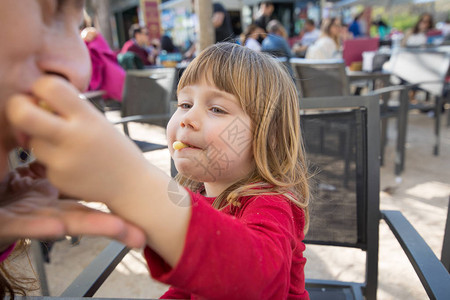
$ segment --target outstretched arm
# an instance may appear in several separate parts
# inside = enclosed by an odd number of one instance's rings
[[[0,184],[0,252],[4,250],[16,240],[22,238],[52,239],[61,237],[65,235],[78,235],[82,234],[107,236],[118,240],[132,247],[142,247],[145,240],[144,234],[140,229],[116,216],[89,208],[73,200],[58,200],[58,190],[51,185],[46,179],[35,177],[35,173],[28,169],[22,169],[17,172],[10,172]]]
[[[145,231],[147,244],[163,257],[171,266],[175,265],[181,256],[191,211],[189,207],[179,207],[169,199],[168,188],[171,178],[157,168],[147,162],[137,147],[128,139],[118,131],[90,104],[79,99],[77,90],[66,81],[55,76],[45,76],[34,83],[32,90],[33,97],[21,94],[13,96],[7,103],[7,115],[15,129],[30,136],[30,146],[38,160],[46,166],[48,179],[64,193],[88,201],[104,202],[117,215],[140,227]],[[44,101],[52,109],[53,113],[41,109],[35,102]],[[189,199],[187,192],[182,188],[180,195]],[[92,224],[85,223],[85,226],[91,228]]]

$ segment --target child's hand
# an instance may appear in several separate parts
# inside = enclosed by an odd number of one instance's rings
[[[115,216],[88,208],[74,201],[58,199],[58,190],[52,186],[46,179],[36,179],[26,176],[22,176],[17,172],[10,172],[0,184],[0,244],[4,246],[20,238],[29,238],[48,239],[57,238],[67,235],[78,235],[82,234],[107,236],[118,240],[132,247],[143,247],[145,240],[145,235],[141,230]]]
[[[70,83],[63,79],[55,76],[45,76],[35,82],[30,93],[34,96],[22,95],[14,95],[7,104],[7,115],[15,130],[30,136],[28,148],[32,149],[35,156],[47,169],[47,176],[52,183],[64,193],[88,201],[97,201],[110,204],[118,199],[126,199],[129,192],[135,190],[137,182],[133,178],[139,178],[139,174],[145,173],[147,163],[140,151],[132,142],[118,131],[91,105],[78,97],[78,92]],[[36,103],[43,102],[52,109],[52,113],[39,107]]]

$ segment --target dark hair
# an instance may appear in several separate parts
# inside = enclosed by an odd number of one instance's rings
[[[167,35],[163,35],[161,38],[161,50],[164,50],[170,53],[171,52],[178,52],[178,51],[177,47],[173,44],[172,39]]]
[[[141,33],[141,32],[143,28],[138,24],[133,24],[129,29],[129,37],[131,38],[135,38],[135,37],[137,33]]]
[[[257,24],[253,23],[251,23],[241,35],[241,45],[244,46],[245,46],[245,44],[250,35],[257,29],[260,28]]]
[[[422,13],[419,18],[413,29],[413,33],[416,34],[419,32],[419,26],[424,17],[429,17],[430,23],[429,21],[429,26],[428,30],[434,28],[434,22],[432,14],[425,12],[426,13]]]
[[[269,6],[274,6],[274,3],[270,1],[261,1],[259,5],[260,6],[264,4],[264,5]]]
[[[314,20],[310,19],[306,19],[305,24],[309,24],[315,27],[315,23]]]

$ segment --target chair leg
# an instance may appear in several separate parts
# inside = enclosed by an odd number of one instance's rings
[[[449,198],[449,204],[447,214],[446,224],[444,233],[444,237],[441,256],[441,261],[444,266],[450,274],[450,196]]]
[[[406,91],[402,91],[400,95],[400,105],[398,115],[398,120],[397,141],[396,150],[395,171],[395,175],[400,176],[404,169],[405,153],[405,148],[407,131],[408,117],[409,99],[408,99]]]
[[[442,97],[436,96],[435,97],[435,112],[434,110],[435,116],[435,142],[433,154],[436,156],[440,155],[439,154],[440,142],[440,129],[441,111],[442,101]]]
[[[125,134],[125,135],[129,136],[128,124],[127,123],[123,123],[123,130]]]
[[[450,127],[450,107],[447,111],[447,127]],[[449,104],[450,106],[450,101]]]
[[[36,270],[40,284],[41,292],[42,292],[42,296],[50,296],[49,291],[47,279],[44,262],[44,258],[43,255],[40,241],[34,240],[32,240],[31,245],[31,250],[33,254]]]
[[[387,136],[388,122],[388,118],[383,118],[381,121],[381,128],[380,133],[381,137],[380,146],[380,166],[384,166],[385,146],[386,148],[387,140]]]

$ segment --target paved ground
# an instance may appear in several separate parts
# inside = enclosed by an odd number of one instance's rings
[[[406,165],[401,184],[397,183],[393,174],[394,146],[395,133],[393,120],[390,123],[389,142],[386,152],[386,164],[381,170],[381,209],[398,209],[406,216],[424,238],[436,254],[440,258],[446,216],[450,192],[450,130],[442,126],[441,155],[437,157],[432,155],[433,127],[432,119],[423,114],[410,114],[407,147]],[[426,295],[419,280],[404,253],[385,223],[381,222],[380,229],[379,277],[378,299],[427,299]],[[108,240],[101,238],[83,237],[79,245],[72,247],[68,241],[57,242],[51,253],[51,262],[47,267],[51,295],[59,295],[66,287],[81,271],[107,244]],[[150,279],[145,263],[138,251],[131,251],[97,293],[96,297],[122,297],[145,298],[159,297],[168,287]],[[323,277],[349,281],[363,279],[364,270],[362,251],[337,248],[332,249],[314,246],[308,246],[306,253],[308,260],[306,267],[306,275],[311,278]],[[164,131],[161,127],[141,125],[135,125],[131,131],[149,137],[156,142],[165,142]],[[168,150],[159,150],[146,155],[148,159],[169,173],[169,157]],[[17,266],[32,275],[32,272],[26,257]]]

